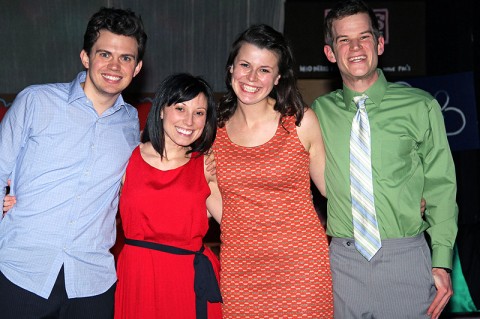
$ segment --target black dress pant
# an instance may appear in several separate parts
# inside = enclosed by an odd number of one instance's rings
[[[113,318],[113,303],[116,284],[103,294],[89,297],[77,298],[68,299],[65,287],[64,271],[62,267],[49,298],[45,299],[14,284],[10,281],[0,272],[0,318],[5,319],[100,319],[109,319]]]

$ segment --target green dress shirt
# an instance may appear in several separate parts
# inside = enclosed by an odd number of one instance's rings
[[[377,70],[379,78],[366,92],[355,92],[343,85],[343,90],[338,90],[316,99],[312,106],[320,122],[326,150],[326,167],[325,174],[328,203],[327,233],[332,237],[353,238],[350,186],[349,161],[349,144],[352,121],[357,110],[352,97],[366,93],[369,97],[365,103],[370,123],[373,184],[376,212],[381,238],[394,238],[413,237],[425,231],[429,234],[431,241],[433,267],[452,268],[453,249],[457,231],[456,181],[454,164],[447,140],[443,118],[439,104],[431,95],[424,91],[398,84],[387,82],[381,70]],[[420,201],[423,196],[428,203],[423,219],[420,212]]]

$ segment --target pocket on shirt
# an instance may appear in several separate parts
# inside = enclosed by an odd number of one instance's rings
[[[38,134],[31,136],[24,146],[25,150],[25,163],[31,163],[35,169],[41,168],[47,171],[51,171],[55,169],[58,162],[64,162],[71,157],[71,143],[68,139],[69,135],[67,129],[62,127],[63,128],[48,128]]]
[[[384,176],[388,176],[389,179],[394,180],[403,179],[407,177],[412,169],[412,160],[415,153],[415,147],[416,143],[410,139],[399,139],[384,140],[381,144],[381,174]]]

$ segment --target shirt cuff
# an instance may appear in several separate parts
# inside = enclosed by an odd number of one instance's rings
[[[452,269],[453,257],[453,249],[445,246],[437,246],[432,249],[432,268],[441,268]]]

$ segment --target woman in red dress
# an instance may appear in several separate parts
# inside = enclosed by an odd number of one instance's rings
[[[205,170],[204,153],[210,149],[216,135],[216,120],[215,103],[211,89],[203,79],[186,74],[178,74],[166,78],[162,83],[153,102],[142,137],[142,142],[133,152],[126,170],[119,207],[125,238],[125,244],[118,258],[118,280],[115,297],[115,318],[130,318],[207,319],[221,319],[221,298],[218,286],[219,261],[209,248],[204,247],[202,240],[208,229],[208,219],[210,212],[218,222],[221,217],[221,198],[216,185],[216,178]]]

